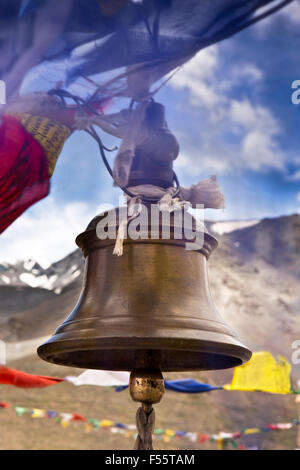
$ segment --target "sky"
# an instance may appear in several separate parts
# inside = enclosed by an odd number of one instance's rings
[[[168,124],[180,143],[180,155],[174,164],[181,186],[188,186],[215,174],[225,195],[226,205],[225,210],[206,210],[205,220],[246,220],[300,213],[300,118],[300,105],[292,103],[292,82],[300,79],[299,55],[300,51],[300,3],[296,1],[280,12],[231,38],[201,51],[188,63],[181,68],[156,96],[156,100],[165,104]],[[94,216],[110,204],[118,206],[121,191],[112,186],[111,178],[103,166],[96,143],[83,131],[76,131],[67,141],[59,158],[51,184],[51,192],[49,196],[32,207],[0,236],[0,261],[33,258],[45,266],[65,256],[76,248],[74,240]],[[105,145],[119,144],[110,137],[102,134]],[[111,163],[114,154],[110,154]]]

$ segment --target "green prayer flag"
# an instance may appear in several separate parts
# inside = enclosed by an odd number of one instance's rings
[[[88,422],[92,424],[94,428],[98,429],[100,424],[100,421],[96,419],[91,418],[87,420],[89,421]]]
[[[16,406],[14,408],[17,416],[21,416],[26,412],[27,412],[28,409],[24,407],[20,407]]]
[[[238,448],[238,444],[232,439],[231,438],[230,442],[233,448],[236,449]]]

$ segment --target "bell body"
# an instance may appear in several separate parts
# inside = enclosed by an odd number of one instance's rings
[[[237,366],[250,359],[251,353],[237,338],[235,334],[224,322],[214,307],[209,288],[207,273],[207,258],[217,242],[212,236],[203,231],[204,244],[197,250],[187,250],[184,236],[180,239],[125,239],[123,256],[113,256],[113,247],[115,240],[102,240],[97,237],[96,227],[102,215],[92,221],[85,232],[78,236],[76,241],[83,251],[86,258],[83,288],[79,301],[70,315],[49,340],[38,349],[39,356],[49,362],[77,367],[110,370],[125,370],[153,368],[163,371],[180,371],[220,369]],[[174,231],[174,218],[170,232]]]

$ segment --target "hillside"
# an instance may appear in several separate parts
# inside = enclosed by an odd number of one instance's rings
[[[240,259],[248,262],[254,260],[260,259],[268,263],[276,268],[300,277],[300,216],[297,214],[289,216],[285,216],[273,219],[264,219],[255,225],[228,233],[224,235],[225,239],[229,242],[232,248],[232,253],[237,254]]]

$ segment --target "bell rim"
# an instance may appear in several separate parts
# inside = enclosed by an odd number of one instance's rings
[[[140,338],[127,338],[121,337],[90,339],[88,342],[85,338],[65,339],[59,339],[60,334],[53,336],[45,343],[40,346],[37,350],[39,357],[44,360],[51,363],[79,368],[106,370],[131,371],[132,369],[153,366],[157,367],[163,372],[176,372],[210,370],[220,370],[235,367],[243,364],[249,361],[252,355],[250,350],[235,338],[229,343],[221,343],[216,341],[181,339],[183,338],[147,338],[143,338],[143,346]],[[150,354],[151,359],[149,363],[141,366],[140,362],[134,363],[133,359],[128,359],[128,366],[124,367],[119,359],[114,361],[118,364],[115,368],[112,361],[108,362],[103,356],[102,363],[99,359],[98,364],[84,360],[84,365],[80,365],[80,361],[75,359],[83,352],[85,353],[90,351],[94,354],[98,352],[103,354],[116,355],[120,352],[122,356],[127,357],[131,353],[135,353],[141,355],[142,361],[144,353]],[[181,357],[188,356],[196,362],[205,356],[207,360],[211,360],[211,367],[201,367],[196,364],[192,366],[188,366],[184,358],[182,367],[179,363]],[[172,352],[177,355],[177,359],[171,367],[172,357],[166,364],[166,357],[169,357]],[[163,354],[164,359],[158,359],[157,365],[153,360],[153,356]],[[217,367],[218,362],[215,357],[221,360],[222,366]],[[64,355],[69,356],[67,362]]]

